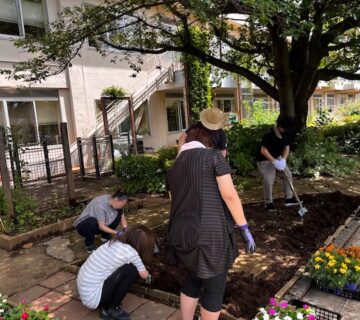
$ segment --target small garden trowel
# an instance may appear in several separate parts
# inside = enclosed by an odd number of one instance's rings
[[[298,212],[301,218],[303,218],[303,217],[308,211],[302,204],[302,203],[298,197],[298,196],[295,190],[293,185],[289,179],[286,173],[284,171],[283,174],[285,180],[286,180],[290,187],[297,202],[299,206],[299,208]]]

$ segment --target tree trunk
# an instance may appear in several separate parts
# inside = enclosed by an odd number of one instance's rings
[[[306,127],[306,123],[308,114],[308,102],[303,103],[305,104],[295,104],[295,121],[294,128],[296,132],[300,132],[302,130]]]

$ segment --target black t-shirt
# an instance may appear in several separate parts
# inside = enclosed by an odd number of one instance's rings
[[[275,134],[274,129],[273,127],[269,132],[264,135],[262,139],[261,144],[257,153],[256,157],[256,161],[262,161],[269,160],[261,154],[261,146],[265,147],[274,158],[277,158],[282,155],[283,152],[285,147],[290,145],[290,138],[287,134],[282,134],[282,138],[278,138]]]
[[[197,128],[203,128],[207,130],[211,138],[213,144],[213,148],[219,150],[223,150],[227,148],[227,141],[225,133],[223,129],[214,130],[210,130],[203,126],[201,122],[198,122],[186,130],[186,134],[188,134],[192,129]]]

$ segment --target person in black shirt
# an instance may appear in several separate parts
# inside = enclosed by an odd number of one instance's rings
[[[219,150],[222,155],[226,158],[227,149],[227,141],[225,133],[223,129],[222,129],[225,121],[225,117],[222,111],[216,107],[212,107],[203,110],[200,114],[200,120],[195,124],[189,128],[179,137],[178,144],[178,153],[185,142],[187,135],[192,130],[196,128],[205,128],[211,138],[214,149]]]
[[[289,184],[283,176],[283,174],[286,174],[290,182],[292,182],[292,175],[286,164],[286,160],[289,154],[291,141],[288,133],[292,130],[293,120],[292,118],[284,117],[279,119],[273,128],[263,136],[259,150],[256,157],[257,165],[260,173],[263,177],[264,197],[266,208],[270,211],[275,210],[272,197],[273,185],[276,174],[281,173],[284,197],[284,202],[285,206],[289,206],[296,205],[297,203]]]

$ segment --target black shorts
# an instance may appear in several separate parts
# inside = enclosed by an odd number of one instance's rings
[[[211,278],[206,279],[202,279],[195,276],[188,275],[182,288],[181,292],[187,296],[193,298],[200,298],[200,302],[202,307],[207,310],[211,312],[217,312],[221,310],[223,301],[223,297],[225,292],[226,285],[227,271]]]

